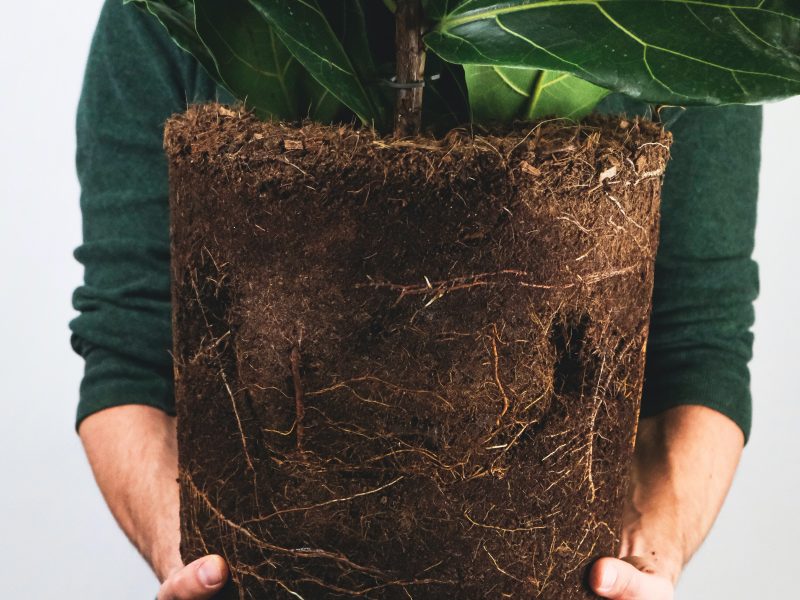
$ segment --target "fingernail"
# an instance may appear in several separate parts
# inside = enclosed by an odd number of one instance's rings
[[[603,570],[600,583],[598,587],[598,592],[603,593],[611,591],[618,577],[618,572],[616,568],[610,566]]]
[[[213,587],[219,584],[223,579],[223,575],[219,560],[213,558],[209,558],[201,564],[198,570],[198,578],[203,585],[207,587]]]

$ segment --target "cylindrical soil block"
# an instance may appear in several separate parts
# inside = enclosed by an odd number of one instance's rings
[[[356,597],[374,599],[592,598],[584,584],[591,560],[616,553],[639,407],[657,239],[660,183],[668,156],[669,136],[649,121],[596,120],[579,125],[551,121],[490,136],[455,130],[443,139],[388,140],[356,127],[266,123],[217,105],[193,108],[168,122],[165,142],[170,163],[174,349],[180,469],[182,556],[187,562],[207,553],[221,553],[231,565],[233,581],[222,597],[309,600]]]

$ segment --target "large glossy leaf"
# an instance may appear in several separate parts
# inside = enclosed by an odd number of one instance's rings
[[[470,106],[473,120],[480,123],[497,122],[509,122],[523,117],[534,93],[536,83],[543,71],[537,69],[474,65],[465,65],[466,82],[468,87]]]
[[[609,94],[609,90],[600,87],[567,73],[552,71],[542,71],[537,81],[523,118],[531,120],[552,116],[574,120],[578,120],[589,114],[602,99]]]
[[[215,63],[208,50],[201,41],[195,29],[195,8],[193,0],[124,0],[125,4],[132,3],[152,14],[165,28],[171,37],[179,47],[193,55],[209,74],[213,78],[219,82],[220,78]]]
[[[369,70],[371,63],[369,49],[364,44],[365,37],[358,29],[358,17],[360,10],[357,0],[325,0],[326,3],[347,3],[344,16],[351,28],[341,39],[333,28],[326,12],[333,10],[329,4],[324,12],[316,0],[250,0],[251,4],[268,19],[288,49],[319,83],[348,107],[364,122],[381,126],[386,122],[385,108],[377,99],[379,95],[372,89],[378,82],[370,80]],[[365,27],[362,20],[361,29]]]
[[[304,71],[304,76],[301,82],[303,92],[302,96],[305,101],[301,105],[300,118],[308,118],[315,122],[328,123],[332,122],[342,110],[343,104],[316,80]]]
[[[505,67],[474,65],[464,65],[473,120],[480,123],[499,122],[509,122],[515,120],[532,120],[549,116],[578,120],[590,113],[600,100],[608,94],[607,90],[566,73],[518,67]]]
[[[570,73],[595,84],[651,102],[681,104],[755,103],[800,94],[800,3],[796,0],[555,0],[465,0],[449,11],[426,37],[427,46],[448,61],[466,64],[531,67]]]
[[[211,54],[223,82],[233,95],[245,101],[246,105],[255,109],[263,116],[285,119],[298,118],[303,107],[301,81],[303,68],[279,40],[267,21],[245,0],[195,0],[196,28],[198,35]]]
[[[341,103],[323,87],[317,83],[293,57],[271,29],[267,21],[245,0],[123,0],[139,6],[157,18],[177,45],[193,55],[215,81],[256,111],[260,116],[287,119],[307,117],[320,122],[332,121],[341,108]]]
[[[384,38],[394,30],[394,18],[385,6],[381,6],[374,0],[322,0],[320,7],[336,36],[340,41],[379,116],[379,119],[388,119],[387,109],[394,105],[394,94],[381,85],[381,76],[376,65],[376,46],[373,39],[376,35]],[[379,22],[374,21],[377,12],[388,18],[389,28],[385,30]],[[394,56],[393,36],[389,35],[389,42]],[[365,2],[369,3],[371,9],[368,14]],[[372,19],[368,21],[367,13]],[[375,124],[380,126],[380,121]]]

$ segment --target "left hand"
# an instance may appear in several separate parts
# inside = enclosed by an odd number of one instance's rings
[[[631,556],[620,559],[606,557],[599,559],[592,565],[589,576],[589,582],[593,591],[602,597],[613,600],[673,600],[674,594],[674,586],[670,577],[666,574],[658,573],[654,565],[645,558],[636,556]]]

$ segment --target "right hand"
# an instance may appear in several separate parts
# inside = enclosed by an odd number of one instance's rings
[[[175,568],[164,581],[159,590],[157,600],[204,600],[212,598],[215,594],[221,590],[229,576],[229,571],[225,561],[220,555],[209,555],[196,560],[188,565]]]

